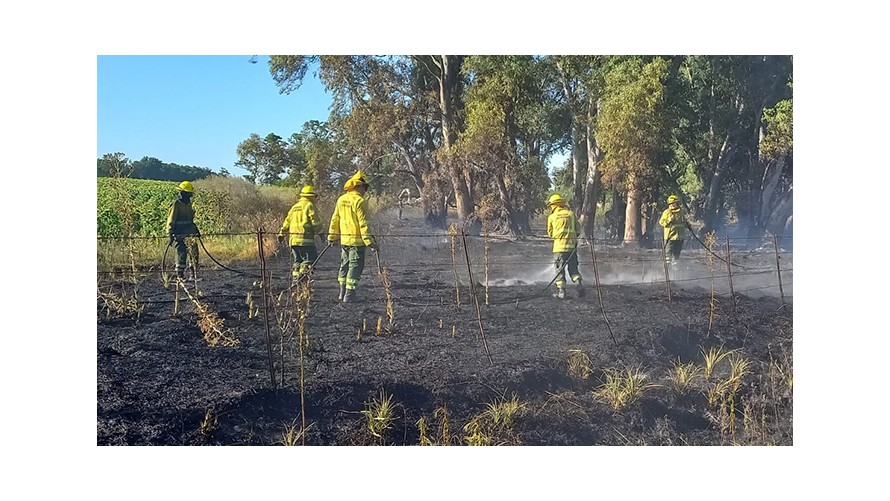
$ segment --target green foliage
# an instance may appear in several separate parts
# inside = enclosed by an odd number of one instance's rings
[[[785,99],[776,104],[774,107],[764,110],[763,118],[766,125],[767,133],[761,144],[761,154],[768,159],[776,159],[789,153],[793,147],[793,103],[791,99]]]
[[[607,56],[603,55],[503,56],[392,56],[354,55],[350,56],[270,56],[269,72],[282,94],[295,91],[311,69],[333,95],[330,122],[309,124],[283,143],[289,154],[284,166],[262,159],[267,138],[254,137],[255,146],[244,151],[261,153],[244,159],[245,165],[256,165],[255,182],[295,186],[312,182],[318,190],[340,191],[344,176],[360,166],[379,180],[371,189],[382,194],[414,183],[421,190],[429,221],[434,224],[448,194],[463,182],[472,188],[469,198],[482,220],[515,223],[543,208],[542,200],[552,187],[544,167],[554,151],[567,150],[574,122],[582,154],[588,129],[605,155],[601,164],[603,189],[639,190],[643,201],[659,200],[678,189],[698,217],[729,217],[752,197],[763,177],[759,160],[792,154],[791,90],[791,56]],[[558,168],[552,184],[565,195],[580,195],[570,170]],[[709,191],[721,152],[728,151],[720,165],[724,170],[715,194]],[[767,133],[762,144],[757,143],[761,117]],[[783,170],[783,183],[790,185],[792,169]],[[586,156],[582,156],[579,175],[585,179]]]
[[[604,181],[622,186],[632,181],[643,187],[653,182],[657,177],[657,160],[666,147],[668,128],[665,114],[664,81],[667,76],[668,64],[665,59],[657,58],[647,63],[641,58],[630,58],[619,63],[605,75],[605,91],[602,99],[596,131],[597,138],[606,155],[602,163]]]
[[[511,212],[532,213],[542,209],[551,184],[543,161],[558,143],[565,120],[561,121],[560,108],[548,92],[548,83],[555,79],[554,69],[546,61],[530,56],[471,56],[466,59],[463,70],[471,80],[466,96],[466,127],[459,137],[458,150],[460,157],[476,167],[488,193],[497,193],[499,198],[491,200]]]
[[[288,143],[279,136],[273,133],[269,133],[264,138],[255,133],[251,133],[247,139],[239,144],[236,150],[239,158],[235,165],[242,167],[249,172],[250,180],[258,184],[271,184],[277,181],[290,165],[293,165],[299,161],[299,151],[292,142]]]
[[[196,223],[203,234],[253,231],[260,227],[267,231],[276,231],[290,207],[297,200],[296,191],[291,188],[257,187],[241,179],[217,176],[195,181],[196,192],[193,199]],[[118,179],[118,189],[124,190],[133,210],[133,236],[163,236],[168,210],[177,193],[177,182],[130,179]],[[126,236],[120,208],[120,193],[113,188],[113,179],[99,177],[97,181],[97,236]]]

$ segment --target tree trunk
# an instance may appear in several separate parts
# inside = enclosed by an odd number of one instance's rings
[[[437,77],[439,82],[439,105],[442,125],[443,145],[445,152],[456,203],[459,222],[462,226],[468,222],[473,211],[473,201],[467,184],[465,180],[463,170],[451,157],[451,149],[457,137],[457,133],[454,121],[454,95],[458,82],[460,65],[463,57],[443,55],[441,59],[440,73]]]
[[[642,247],[649,248],[653,248],[654,236],[654,229],[657,223],[658,214],[657,213],[657,205],[650,203],[643,203],[641,206],[641,236],[640,243]]]
[[[714,174],[711,180],[707,197],[703,210],[703,218],[704,224],[701,230],[702,235],[713,230],[717,220],[717,207],[720,199],[723,177],[736,152],[736,146],[730,142],[730,134],[727,134],[721,148],[714,167]]]
[[[611,240],[617,240],[623,235],[625,224],[626,203],[616,188],[611,190],[612,199],[610,209],[605,214],[605,238]]]
[[[600,187],[601,172],[599,168],[599,164],[603,157],[603,155],[597,143],[593,129],[595,104],[591,101],[588,110],[587,139],[587,152],[588,166],[586,180],[583,193],[583,201],[580,212],[579,221],[582,227],[582,235],[586,237],[592,237],[594,233],[594,226],[597,207],[596,201]]]
[[[762,198],[759,209],[757,223],[758,229],[763,228],[766,224],[770,215],[770,209],[773,205],[773,197],[784,167],[785,161],[784,157],[780,157],[778,160],[767,163],[762,182]]]
[[[531,235],[530,222],[530,213],[525,210],[521,210],[514,213],[513,221],[520,235]]]
[[[515,216],[515,212],[510,201],[508,192],[502,176],[498,175],[493,176],[506,214],[506,226],[505,230],[508,235],[515,236],[519,234],[519,230]]]
[[[568,77],[562,70],[561,65],[557,62],[557,67],[560,71],[564,96],[570,113],[571,123],[570,131],[571,133],[571,143],[573,194],[573,202],[576,207],[580,207],[582,201],[584,186],[581,179],[583,166],[582,164],[581,137],[580,125],[577,118],[574,103],[574,95]]]
[[[423,204],[425,221],[430,227],[444,229],[446,224],[447,216],[447,206],[445,197],[440,195],[438,196],[424,194],[423,199]]]
[[[640,231],[640,216],[641,190],[635,186],[635,182],[631,181],[628,188],[627,203],[625,213],[625,222],[623,244],[626,245],[633,243],[639,243],[641,234]]]
[[[769,215],[766,226],[768,232],[774,235],[783,235],[787,223],[793,212],[793,190],[790,190],[783,195]]]

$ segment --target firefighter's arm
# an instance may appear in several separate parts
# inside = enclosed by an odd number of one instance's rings
[[[553,219],[552,215],[548,216],[547,223],[547,233],[550,238],[553,238]]]
[[[173,223],[178,215],[178,205],[174,202],[171,206],[168,212],[168,215],[165,227],[165,232],[168,236],[172,236]]]
[[[370,234],[370,231],[367,223],[365,207],[367,203],[363,200],[356,205],[356,214],[360,235],[364,243],[369,247],[376,248],[376,243]]]
[[[335,205],[332,215],[330,223],[329,228],[327,239],[331,242],[335,241],[339,239],[339,231],[340,221],[338,207]]]
[[[283,222],[278,234],[280,236],[285,236],[289,230],[290,222],[292,213],[294,209],[293,210],[293,206],[288,212]]]
[[[671,221],[670,220],[670,210],[668,209],[663,212],[659,220],[659,224],[664,227],[668,227]]]
[[[310,225],[314,233],[323,236],[324,231],[324,227],[320,220],[319,220],[317,212],[313,204],[310,204],[307,211],[307,218]]]

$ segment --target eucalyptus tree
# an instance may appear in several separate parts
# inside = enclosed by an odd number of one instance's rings
[[[688,56],[678,74],[678,84],[682,87],[677,104],[681,119],[675,134],[677,160],[681,167],[677,177],[685,177],[685,190],[694,211],[703,221],[702,233],[717,228],[729,213],[735,212],[743,225],[750,225],[753,232],[759,228],[762,196],[770,181],[770,175],[778,170],[759,151],[767,126],[765,114],[781,100],[791,96],[786,84],[791,79],[791,60],[789,56]]]
[[[600,102],[595,134],[605,154],[601,164],[603,181],[614,186],[625,193],[627,199],[623,239],[625,243],[639,242],[641,238],[641,211],[643,203],[652,200],[668,150],[670,133],[669,114],[665,100],[665,82],[669,74],[669,62],[663,58],[655,58],[648,62],[642,57],[630,57],[614,63],[605,74],[603,94]]]
[[[513,235],[530,233],[529,221],[532,214],[542,208],[551,184],[545,168],[547,161],[561,141],[561,129],[567,126],[568,117],[556,99],[555,70],[547,60],[531,56],[470,56],[465,61],[464,70],[469,82],[466,93],[466,129],[460,134],[455,147],[456,156],[463,165],[468,166],[475,182],[474,195],[479,202],[479,213],[493,231]]]
[[[571,55],[550,56],[558,71],[564,105],[570,114],[569,140],[572,166],[572,204],[578,212],[583,234],[592,235],[596,212],[602,189],[600,164],[603,160],[604,154],[597,138],[596,129],[600,103],[605,85],[604,74],[612,65],[621,60],[621,56]]]
[[[782,234],[787,220],[792,214],[793,204],[792,191],[791,161],[793,154],[793,99],[784,99],[772,107],[764,110],[762,123],[759,131],[758,168],[755,172],[762,175],[754,179],[753,214],[753,223],[750,229],[750,236],[761,236],[765,231],[775,235]]]
[[[462,98],[464,83],[460,70],[464,57],[446,56],[271,56],[269,61],[270,73],[282,93],[289,93],[298,89],[310,65],[317,62],[319,66],[319,78],[334,97],[330,123],[344,131],[345,139],[360,165],[372,170],[388,166],[388,174],[403,173],[411,177],[421,194],[428,222],[437,226],[444,226],[448,199],[454,200],[460,222],[465,223],[471,219],[474,205],[471,193],[472,178],[470,172],[453,158],[452,148],[462,128]]]
[[[253,132],[249,137],[239,144],[236,150],[239,160],[234,164],[243,168],[249,172],[249,179],[256,184],[271,184],[279,180],[281,175],[288,170],[290,163],[288,146],[284,139],[273,133],[269,133],[264,138]]]

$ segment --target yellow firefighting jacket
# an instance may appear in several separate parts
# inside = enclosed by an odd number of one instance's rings
[[[335,241],[339,238],[341,246],[367,246],[372,245],[373,241],[368,228],[366,216],[366,202],[357,191],[350,190],[338,198],[330,223],[328,235],[328,241]]]
[[[171,204],[168,214],[165,227],[165,231],[167,235],[193,235],[197,233],[197,229],[194,220],[195,213],[191,203],[186,203],[178,198]]]
[[[323,225],[319,220],[314,204],[306,197],[301,197],[297,203],[292,206],[287,215],[279,232],[280,237],[290,232],[289,245],[293,247],[314,245],[314,239],[316,235],[322,233],[324,229]]]
[[[571,252],[577,245],[577,239],[580,232],[580,224],[576,219],[572,211],[564,207],[556,206],[548,217],[547,224],[547,230],[548,234],[553,240],[553,244],[552,253]]]
[[[659,224],[664,227],[664,240],[679,240],[684,238],[686,223],[685,213],[681,207],[672,210],[669,206],[662,214],[659,220]]]

